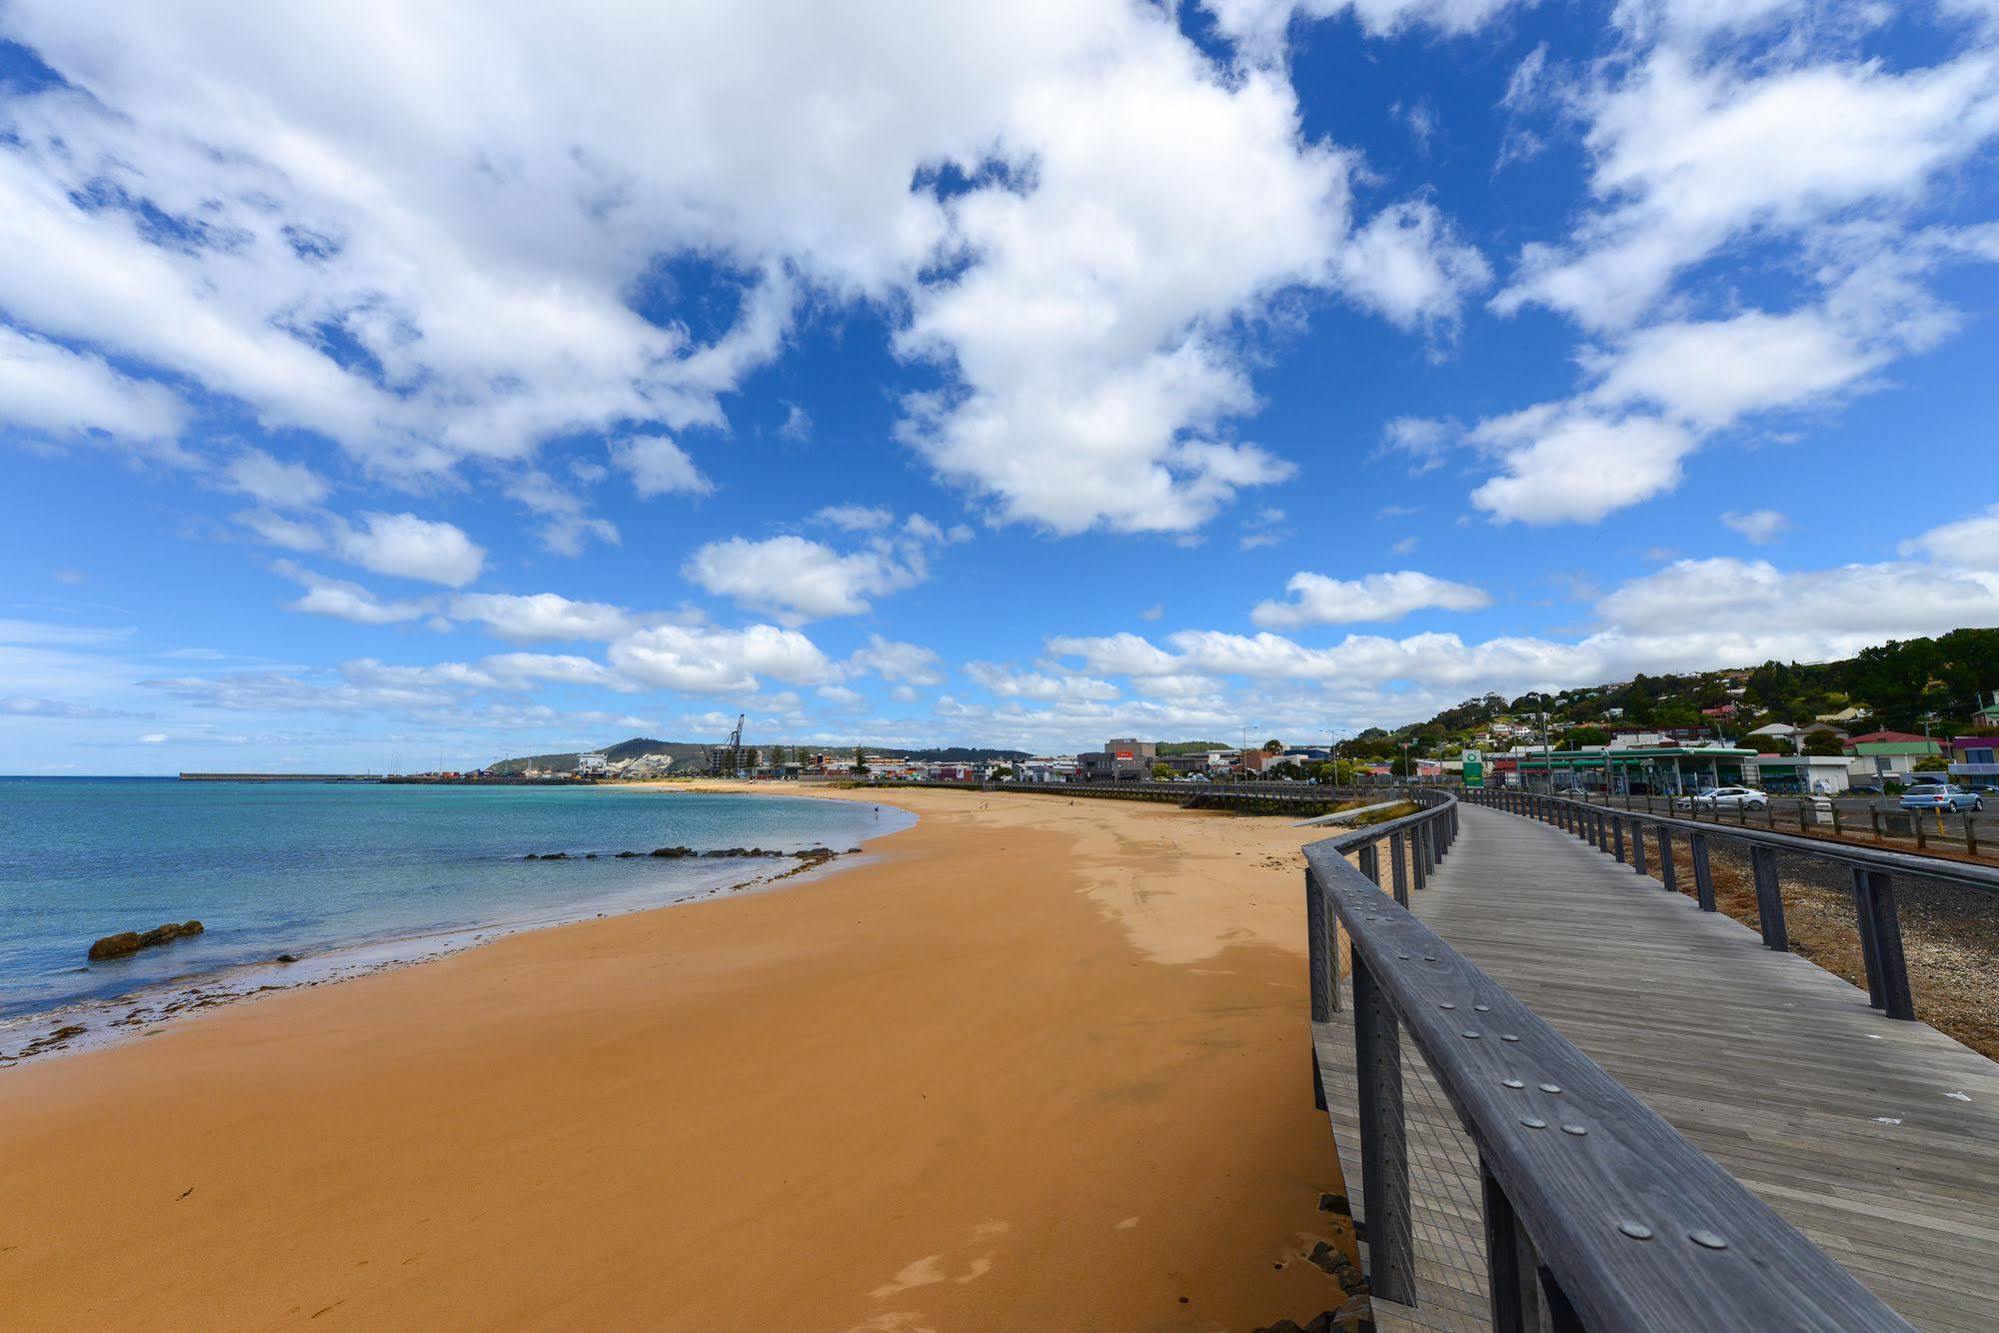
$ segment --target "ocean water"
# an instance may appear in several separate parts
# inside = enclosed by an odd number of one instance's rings
[[[814,799],[686,792],[669,788],[491,788],[282,783],[190,783],[169,779],[0,779],[0,1021],[239,972],[288,952],[318,961],[349,956],[379,961],[421,956],[430,945],[489,927],[518,928],[680,901],[793,867],[797,862],[761,859],[610,859],[619,851],[683,845],[700,850],[741,846],[790,851],[823,844],[842,852],[914,822],[893,808]],[[102,935],[200,919],[207,932],[119,960],[88,963],[85,952]],[[524,854],[558,852],[568,861],[523,861]]]

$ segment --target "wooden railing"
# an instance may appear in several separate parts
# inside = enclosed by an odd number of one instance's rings
[[[1857,928],[1871,1005],[1894,1019],[1912,1020],[1915,1016],[1897,899],[1897,878],[1914,878],[1999,894],[1999,868],[1739,825],[1722,825],[1525,791],[1499,789],[1465,791],[1466,800],[1553,824],[1628,863],[1640,874],[1649,874],[1648,835],[1656,844],[1659,875],[1665,889],[1678,891],[1675,837],[1687,839],[1697,904],[1704,911],[1716,911],[1709,838],[1722,837],[1748,846],[1759,926],[1766,947],[1788,952],[1789,938],[1777,864],[1778,853],[1808,858],[1840,869],[1851,878]]]
[[[1449,793],[1427,792],[1422,812],[1311,844],[1305,848],[1312,1019],[1330,1024],[1340,1002],[1338,924],[1349,939],[1363,1205],[1371,1291],[1382,1300],[1417,1304],[1416,1255],[1401,1043],[1413,1042],[1474,1146],[1479,1166],[1491,1317],[1495,1329],[1894,1329],[1908,1326],[1867,1289],[1539,1017],[1410,913],[1405,905],[1460,835],[1458,801]],[[1386,881],[1379,853],[1389,847]]]

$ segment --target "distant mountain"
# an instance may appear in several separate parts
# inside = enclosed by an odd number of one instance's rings
[[[696,743],[666,742],[648,738],[633,738],[602,748],[607,759],[615,763],[650,755],[666,755],[673,759],[673,771],[699,771],[705,760],[706,746]],[[595,753],[599,751],[579,751],[573,752],[535,755],[504,759],[488,766],[487,772],[501,774],[516,773],[532,768],[547,772],[561,773],[575,771],[579,753]]]

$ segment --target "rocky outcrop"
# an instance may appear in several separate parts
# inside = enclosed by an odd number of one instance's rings
[[[89,946],[88,957],[92,962],[128,956],[144,949],[160,946],[180,938],[202,934],[206,928],[198,919],[182,923],[166,923],[145,932],[123,932],[101,938]]]

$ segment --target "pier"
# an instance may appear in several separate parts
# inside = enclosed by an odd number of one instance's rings
[[[1315,1094],[1326,1111],[1363,1248],[1381,1328],[1991,1328],[1998,1307],[1999,1065],[1915,1020],[1894,897],[1897,879],[1918,875],[1999,891],[1999,871],[1749,829],[1760,916],[1755,930],[1714,911],[1706,838],[1739,835],[1706,825],[1515,792],[1430,793],[1423,813],[1329,839],[1307,848]],[[1869,986],[1864,991],[1788,951],[1778,855],[1819,857],[1850,877]]]

